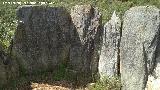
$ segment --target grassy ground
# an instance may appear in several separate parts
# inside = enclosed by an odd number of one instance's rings
[[[49,72],[44,72],[46,73],[42,73],[37,75],[33,75],[29,76],[30,75],[24,76],[20,76],[22,77],[18,78],[15,80],[10,81],[9,84],[6,85],[1,88],[1,90],[68,90],[73,89],[73,90],[77,89],[81,89],[83,88],[84,90],[85,86],[82,85],[78,85],[78,84],[74,82],[69,80],[61,79],[61,80],[58,78],[56,78],[60,80],[56,80],[55,77],[54,79],[55,73]],[[62,76],[61,78],[63,78]]]
[[[120,80],[117,76],[117,78],[104,78],[103,81],[97,80],[96,82],[94,81],[88,81],[88,80],[86,77],[85,80],[82,74],[80,74],[74,73],[65,68],[64,65],[60,65],[57,71],[52,72],[50,71],[35,73],[31,75],[27,74],[19,74],[21,75],[17,78],[9,81],[8,84],[1,87],[0,90],[120,90],[121,86]]]
[[[66,78],[60,76],[65,76],[58,72],[58,74],[51,72],[45,72],[35,75],[31,75],[21,76],[21,77],[14,80],[12,80],[6,85],[1,88],[0,89],[1,90],[120,90],[121,86],[121,84],[119,78],[107,78],[102,82],[98,80],[97,82],[91,83],[92,82],[88,83],[84,82],[79,83],[79,82],[74,80],[70,78],[70,80]],[[57,77],[57,75],[61,75]]]

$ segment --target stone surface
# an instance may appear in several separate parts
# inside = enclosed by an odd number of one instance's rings
[[[121,67],[121,74],[122,86],[122,90],[144,90],[146,86],[148,75],[152,74],[153,69],[156,61],[156,50],[159,36],[160,20],[160,10],[157,8],[153,6],[141,6],[137,7],[134,7],[125,12],[124,18],[123,21],[123,26],[122,33],[120,53]]]
[[[149,74],[147,84],[145,90],[160,90],[160,79],[159,78],[155,79],[155,77],[154,77],[150,75]]]
[[[103,36],[102,35],[103,39],[102,46],[100,54],[99,65],[98,69],[99,69],[100,78],[102,79],[108,77],[110,77],[118,75],[119,69],[118,71],[119,65],[119,52],[120,36],[121,21],[120,19],[116,14],[115,12],[114,12],[111,18],[111,20],[104,25]]]
[[[93,8],[92,6],[88,5],[76,5],[71,9],[71,13],[72,21],[74,25],[76,30],[75,31],[71,33],[71,41],[70,58],[70,64],[74,70],[87,73],[91,72],[93,73],[97,72],[98,62],[98,51],[100,40],[100,36],[102,32],[101,27],[101,15],[97,9],[98,8]]]
[[[6,82],[7,84],[7,78],[6,65],[4,64],[5,60],[6,56],[5,58],[3,51],[2,53],[2,50],[0,50],[0,88],[2,84],[3,86]]]
[[[146,89],[144,90],[160,90],[160,36],[158,39],[158,44],[156,48],[155,57],[156,60],[153,62],[152,70],[153,71],[149,72],[148,80],[147,82]],[[160,27],[159,28],[160,30]]]
[[[62,7],[54,7],[27,5],[29,6],[23,6],[19,7],[17,11],[18,25],[17,29],[15,33],[15,36],[13,40],[12,54],[17,58],[20,65],[21,72],[24,73],[34,73],[43,71],[47,71],[54,70],[58,64],[62,63],[66,63],[68,59],[69,45],[70,41],[69,36],[69,34],[71,30],[71,19],[70,15],[67,11],[67,10]]]
[[[12,59],[9,55],[5,53],[3,48],[1,44],[0,45],[0,87],[4,87],[2,86],[6,84],[10,81],[9,80],[16,78],[16,77],[18,74],[18,66],[15,61],[15,60]]]

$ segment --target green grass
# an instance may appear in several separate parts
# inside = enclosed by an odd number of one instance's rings
[[[103,82],[102,80],[98,80],[95,84],[88,86],[89,90],[120,90],[121,89],[121,85],[119,77],[109,77],[111,78],[107,77],[103,79]]]

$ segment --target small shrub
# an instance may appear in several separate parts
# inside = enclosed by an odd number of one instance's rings
[[[102,80],[98,80],[95,84],[91,85],[87,88],[89,88],[89,90],[120,90],[121,89],[121,85],[120,80],[118,77],[106,77],[108,78],[104,78],[102,82]]]

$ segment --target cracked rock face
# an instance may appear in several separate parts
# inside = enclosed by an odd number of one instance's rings
[[[50,7],[38,6],[34,6],[30,5],[32,6],[24,6],[20,7],[17,11],[18,22],[18,26],[13,41],[12,54],[17,58],[18,58],[20,66],[22,70],[21,71],[25,73],[31,73],[44,71],[49,70],[54,70],[56,66],[68,59],[69,45],[70,40],[69,37],[69,33],[71,29],[71,19],[70,15],[67,11],[67,10],[61,7]]]
[[[95,72],[97,71],[98,63],[98,54],[100,39],[100,35],[102,31],[101,28],[101,15],[97,9],[92,7],[93,6],[87,5],[76,5],[71,9],[71,13],[72,21],[76,30],[75,31],[74,33],[71,33],[71,41],[70,58],[70,64],[74,70],[82,72],[87,72],[88,74],[91,70],[91,72]]]
[[[148,75],[152,75],[153,71],[154,71],[156,59],[158,55],[157,54],[158,43],[160,27],[160,11],[158,8],[151,6],[140,6],[138,7],[134,7],[125,12],[124,18],[123,21],[121,44],[120,52],[121,68],[121,74],[122,86],[122,90],[144,90],[146,86]]]
[[[115,13],[116,12],[114,12],[111,18],[111,20],[104,25],[103,35],[102,38],[103,36],[102,47],[100,53],[99,65],[98,68],[100,76],[101,79],[109,77],[115,76],[117,75],[119,70],[118,67],[119,69],[119,63],[118,65],[119,61],[119,50],[120,38],[120,34],[121,22],[119,18]]]

